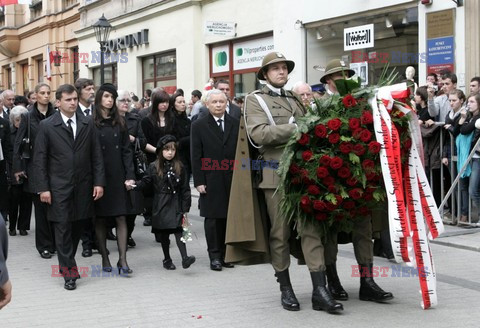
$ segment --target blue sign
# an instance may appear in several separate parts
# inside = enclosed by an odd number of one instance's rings
[[[428,65],[435,65],[454,64],[454,36],[444,37],[432,39],[427,39],[427,61]]]

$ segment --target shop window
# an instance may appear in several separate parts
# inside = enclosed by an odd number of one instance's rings
[[[0,6],[0,27],[6,26],[5,25],[5,6]]]
[[[239,74],[234,75],[234,97],[244,97],[250,92],[254,90],[260,89],[262,86],[256,77],[256,72],[249,72],[251,73]]]
[[[157,87],[162,87],[169,93],[173,93],[176,89],[176,52],[167,52],[169,53],[157,54],[152,56],[146,57],[142,59],[142,66],[143,70],[142,77],[142,81],[143,91]]]
[[[37,82],[40,83],[44,81],[44,67],[43,58],[36,60],[37,76]]]
[[[3,70],[4,76],[4,85],[3,83],[4,89],[12,89],[12,71],[10,67],[11,66],[5,66]]]
[[[114,64],[113,65],[109,65],[104,67],[104,83],[109,83],[113,84],[118,87],[117,83],[117,79],[118,73],[117,66],[118,65]],[[100,86],[101,82],[101,69],[99,68],[94,68],[93,71],[93,78],[96,86]]]

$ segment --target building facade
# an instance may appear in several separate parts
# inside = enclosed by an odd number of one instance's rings
[[[0,18],[0,73],[1,89],[11,89],[17,94],[23,94],[34,89],[39,82],[46,82],[55,90],[57,86],[66,83],[73,83],[78,73],[78,63],[59,57],[55,58],[56,63],[50,63],[50,74],[47,66],[48,58],[52,58],[47,52],[63,54],[63,57],[74,58],[73,54],[78,51],[78,43],[74,31],[79,28],[80,16],[78,10],[79,4],[78,0],[33,0],[31,5],[9,5],[1,7]]]

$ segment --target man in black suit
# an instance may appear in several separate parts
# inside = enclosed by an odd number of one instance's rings
[[[210,260],[210,269],[221,272],[222,267],[233,267],[233,265],[224,261],[226,248],[225,244],[226,222],[234,162],[239,125],[239,121],[231,116],[225,114],[227,99],[226,95],[220,90],[211,90],[206,97],[206,103],[209,111],[207,115],[193,122],[191,128],[191,156],[194,185],[200,194],[200,216],[205,217],[204,226]]]
[[[227,98],[227,102],[226,113],[238,120],[240,120],[241,114],[241,108],[231,102],[230,97],[230,86],[228,81],[224,80],[220,80],[215,83],[215,89],[222,91],[226,96]],[[209,112],[208,108],[206,106],[202,106],[199,111],[198,118],[199,119],[207,115]],[[192,118],[192,121],[196,120]]]
[[[4,219],[0,214],[0,310],[10,302],[12,295],[12,287],[11,283],[9,279],[8,271],[6,266],[6,262],[8,250],[8,241],[5,223]]]
[[[1,95],[3,104],[2,108],[2,111],[0,111],[1,117],[7,120],[9,119],[9,114],[10,110],[14,107],[15,93],[11,90],[4,90]]]
[[[79,276],[74,256],[87,218],[93,217],[94,207],[93,201],[102,197],[105,178],[103,159],[100,145],[97,140],[93,121],[80,114],[76,114],[78,99],[76,89],[71,85],[65,84],[57,88],[56,95],[56,106],[60,111],[40,123],[34,151],[37,188],[42,202],[47,204],[48,218],[54,228],[56,245],[60,268],[65,280],[65,289],[72,290],[76,288],[76,280]]]
[[[75,86],[78,96],[78,100],[77,115],[83,115],[91,118],[94,108],[93,104],[95,99],[95,87],[93,79],[82,78],[78,78],[75,82],[74,86]],[[84,257],[92,257],[92,248],[95,248],[95,231],[93,222],[93,218],[88,218],[85,224],[84,230],[81,236],[83,252],[80,254]]]

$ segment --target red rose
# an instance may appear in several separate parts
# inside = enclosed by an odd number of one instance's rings
[[[300,205],[302,209],[305,213],[310,213],[312,212],[311,205],[310,207],[311,203],[310,198],[307,196],[302,196],[300,200]]]
[[[327,177],[329,173],[327,168],[323,167],[318,167],[317,170],[317,177],[319,178],[323,178]]]
[[[289,172],[292,174],[298,174],[300,171],[300,169],[298,165],[294,163],[292,163],[289,169]]]
[[[309,173],[308,170],[304,169],[301,169],[300,171],[300,175],[303,179],[304,178],[308,177]]]
[[[325,202],[324,202],[320,200],[314,200],[313,203],[313,208],[318,211],[322,211],[325,210],[326,206],[325,208]]]
[[[296,177],[292,179],[291,182],[293,185],[299,185],[301,182],[300,178]]]
[[[349,94],[344,97],[343,96],[342,102],[345,107],[345,108],[349,108],[354,106],[358,104],[357,103],[354,97],[350,94]]]
[[[308,177],[303,177],[302,182],[306,185],[311,185],[315,183],[315,181],[314,181]]]
[[[352,151],[353,147],[351,143],[347,142],[342,142],[339,147],[339,149],[342,153],[347,154],[348,154]]]
[[[372,113],[368,111],[364,111],[362,114],[361,119],[361,123],[365,125],[373,123],[373,117]]]
[[[326,125],[321,124],[317,124],[319,125],[315,126],[315,135],[319,138],[325,138],[327,134],[327,130],[325,126]]]
[[[345,167],[341,167],[338,171],[337,173],[340,178],[342,178],[346,179],[346,178],[350,177],[351,173],[349,168]]]
[[[327,214],[325,213],[318,213],[315,215],[315,219],[319,221],[325,221],[327,218]]]
[[[331,212],[332,211],[336,209],[337,207],[338,206],[330,202],[326,202],[325,204],[326,208],[326,210]]]
[[[355,208],[355,202],[351,200],[348,200],[343,203],[343,208],[346,210],[350,210],[354,208]]]
[[[328,155],[324,155],[320,158],[319,162],[324,166],[329,166],[331,159]]]
[[[334,193],[337,192],[337,187],[334,185],[329,185],[328,188],[327,188],[330,193]]]
[[[315,185],[310,185],[309,187],[308,185],[307,192],[310,194],[315,196],[316,195],[320,194],[321,191],[319,187]]]
[[[370,153],[375,154],[379,153],[381,149],[381,144],[376,141],[371,141],[368,145],[368,149]]]
[[[346,180],[347,185],[351,186],[355,186],[358,182],[358,180],[353,177],[351,177]]]
[[[376,179],[377,178],[377,174],[374,172],[368,172],[365,174],[366,176],[367,181],[371,181]]]
[[[329,135],[328,140],[331,144],[335,144],[339,142],[340,138],[340,135],[337,133],[333,133]]]
[[[370,131],[366,129],[364,129],[361,134],[360,136],[360,140],[364,142],[366,142],[370,141],[372,135]]]
[[[412,144],[412,140],[411,139],[407,139],[404,143],[404,145],[405,149],[409,150],[410,149]]]
[[[359,128],[360,128],[360,124],[361,124],[360,120],[357,118],[350,118],[349,121],[349,127],[351,130],[355,130]]]
[[[305,150],[302,154],[302,156],[303,160],[307,162],[311,160],[313,156],[313,155],[312,151],[308,150]]]
[[[375,163],[374,161],[369,159],[365,159],[362,163],[362,168],[369,171],[374,169],[375,165]]]
[[[360,139],[363,129],[362,128],[358,128],[356,129],[352,132],[352,136],[356,139]]]
[[[330,130],[335,131],[339,129],[341,127],[342,123],[340,119],[336,118],[334,119],[332,119],[327,122],[327,125]]]
[[[359,188],[354,188],[348,192],[348,194],[352,199],[357,200],[361,198],[362,196],[362,190]]]
[[[335,179],[331,176],[326,176],[328,177],[325,177],[322,181],[324,185],[329,186],[334,184],[335,183]]]
[[[366,151],[365,147],[361,144],[355,144],[353,148],[353,152],[358,156],[362,156],[365,152]]]
[[[343,160],[339,157],[336,156],[331,159],[330,166],[331,168],[336,170],[343,166]]]
[[[341,205],[343,203],[343,199],[342,196],[338,195],[335,195],[335,197],[337,201],[337,205]]]
[[[310,140],[310,138],[308,134],[303,133],[300,138],[297,142],[301,145],[303,145],[303,146],[308,144]]]

